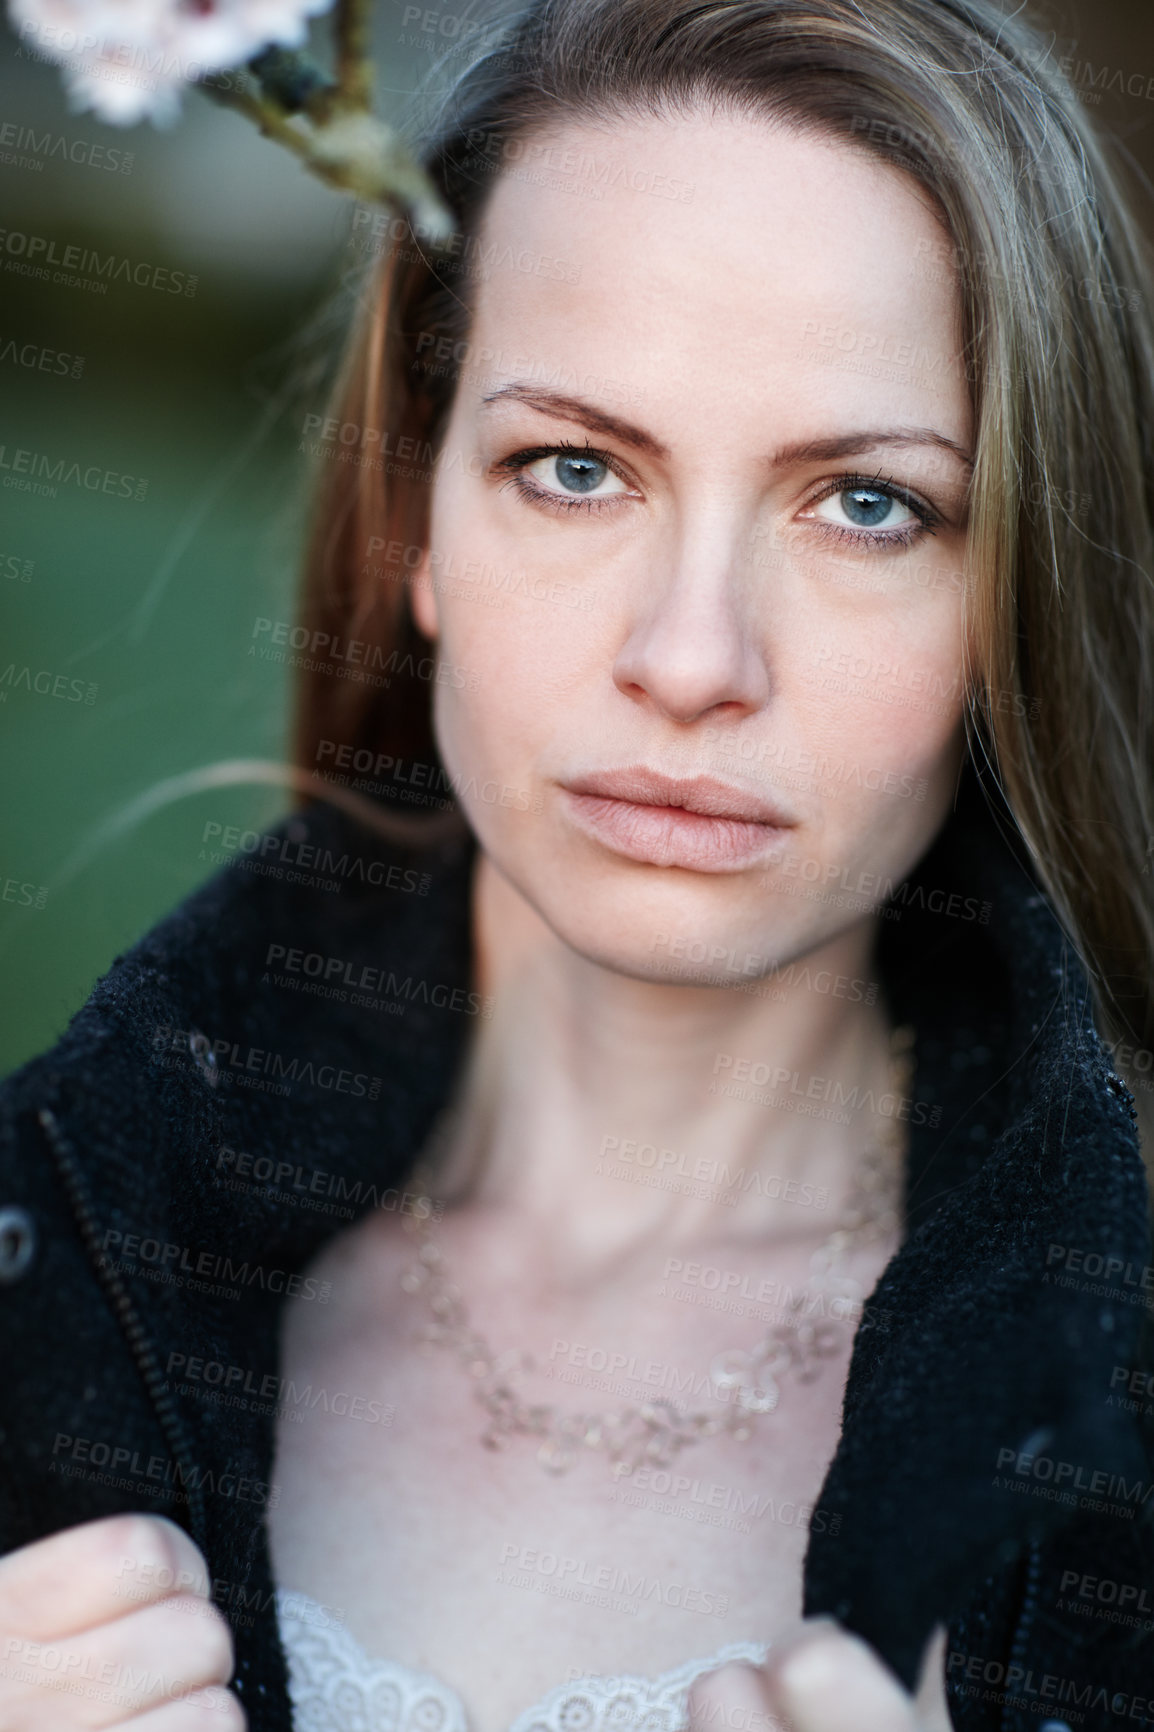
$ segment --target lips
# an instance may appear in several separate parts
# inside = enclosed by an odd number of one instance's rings
[[[643,863],[709,872],[736,872],[780,852],[787,833],[797,822],[786,811],[763,797],[708,776],[671,777],[645,766],[631,766],[578,776],[562,784],[565,809],[579,828],[612,851]]]
[[[574,794],[596,795],[640,805],[671,807],[703,815],[784,828],[791,827],[794,820],[770,802],[747,791],[736,789],[712,777],[673,778],[642,765],[584,775],[565,784]]]

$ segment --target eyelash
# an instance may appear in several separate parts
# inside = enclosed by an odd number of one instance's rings
[[[507,473],[509,483],[520,496],[531,503],[564,512],[571,510],[587,511],[602,509],[611,502],[607,499],[595,499],[560,495],[538,488],[528,481],[523,472],[530,464],[544,457],[577,455],[591,458],[604,464],[621,479],[620,471],[609,456],[586,443],[582,445],[567,441],[556,444],[529,448],[515,453],[495,464],[495,471]]]
[[[910,547],[927,535],[935,535],[943,520],[937,511],[879,471],[873,476],[851,474],[839,477],[810,504],[815,506],[824,499],[854,488],[863,488],[888,494],[913,513],[917,521],[896,530],[873,532],[831,524],[818,519],[818,531],[824,538],[837,540],[844,545],[889,549]]]
[[[879,549],[909,548],[926,535],[934,535],[942,521],[939,513],[879,471],[874,477],[856,473],[839,476],[810,504],[815,506],[824,499],[857,487],[886,493],[915,514],[917,522],[897,530],[872,532],[817,520],[816,528],[821,538],[848,545]],[[543,457],[575,455],[593,458],[624,480],[611,456],[588,445],[567,442],[528,448],[512,454],[495,465],[494,472],[508,475],[508,484],[529,503],[559,512],[600,510],[615,503],[622,495],[599,499],[557,494],[531,485],[523,471]]]

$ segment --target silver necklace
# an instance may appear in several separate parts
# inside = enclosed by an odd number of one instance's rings
[[[841,1220],[811,1258],[809,1278],[787,1307],[785,1315],[750,1349],[724,1349],[712,1362],[709,1381],[724,1406],[687,1412],[665,1398],[632,1403],[605,1413],[560,1412],[550,1404],[523,1401],[512,1385],[512,1375],[537,1369],[529,1355],[514,1349],[497,1355],[483,1336],[470,1326],[464,1299],[450,1277],[433,1229],[432,1161],[456,1117],[452,1108],[442,1112],[410,1181],[418,1205],[402,1222],[417,1244],[415,1257],[400,1276],[405,1292],[424,1299],[429,1318],[419,1335],[427,1350],[444,1349],[453,1352],[472,1382],[474,1396],[489,1417],[480,1441],[489,1449],[501,1450],[514,1435],[537,1438],[536,1459],[551,1473],[567,1472],[583,1449],[602,1451],[617,1474],[629,1473],[644,1462],[667,1467],[681,1449],[722,1432],[747,1441],[757,1420],[777,1408],[783,1377],[809,1383],[820,1374],[822,1362],[840,1349],[838,1325],[859,1312],[864,1295],[860,1284],[839,1272],[847,1248],[891,1234],[900,1222],[900,1193],[905,1146],[896,1107],[909,1096],[913,1073],[914,1029],[904,1024],[892,1033],[890,1092],[894,1105],[859,1160],[848,1206]]]

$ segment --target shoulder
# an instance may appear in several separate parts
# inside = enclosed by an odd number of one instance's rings
[[[146,1173],[119,1173],[138,1192],[146,1177],[175,1172],[180,1149],[202,1145],[210,1128],[267,1142],[279,1137],[300,1106],[312,1102],[320,1125],[346,1118],[365,1097],[382,1098],[393,1082],[399,1099],[420,1085],[407,1063],[424,1047],[451,1049],[463,1018],[436,1016],[430,982],[468,983],[470,847],[460,839],[431,846],[393,842],[319,801],[258,835],[226,865],[113,962],[56,1043],[0,1083],[0,1178],[42,1157],[45,1111],[68,1126],[89,1170],[110,1173],[150,1152]],[[407,988],[394,1016],[385,1013],[383,994],[352,990],[350,979]]]
[[[439,847],[418,855],[311,807],[268,831],[269,838],[205,884],[114,962],[59,1040],[0,1084],[0,1320],[7,1348],[0,1408],[0,1548],[141,1499],[101,1469],[57,1455],[67,1446],[138,1450],[144,1462],[176,1448],[155,1426],[172,1402],[145,1387],[166,1363],[161,1346],[216,1335],[222,1295],[234,1301],[233,1328],[290,1289],[289,1278],[342,1223],[371,1207],[418,1148],[451,1081],[468,1018],[440,1009],[429,982],[467,980],[469,850]],[[327,972],[303,958],[338,960],[342,968],[385,970],[407,987],[401,1016],[384,1015],[344,989],[323,997],[277,983],[275,965],[292,951],[303,963],[291,979],[300,988]]]
[[[0,1098],[12,1105],[56,1078],[94,1078],[96,1070],[120,1069],[154,1048],[170,1048],[177,1036],[253,1020],[267,1029],[283,1020],[268,988],[270,971],[322,977],[341,950],[359,954],[368,944],[394,950],[402,932],[420,932],[432,961],[460,904],[467,850],[460,843],[430,847],[388,840],[320,801],[261,832],[238,832],[228,862],[116,959],[57,1041],[0,1083]],[[301,1026],[322,1000],[316,995],[298,996],[290,1022]]]

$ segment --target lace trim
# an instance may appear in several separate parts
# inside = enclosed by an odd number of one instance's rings
[[[373,1658],[314,1600],[300,1592],[278,1589],[276,1599],[278,1625],[288,1661],[294,1732],[470,1732],[466,1709],[456,1692],[433,1676],[390,1660]],[[741,1640],[652,1678],[638,1675],[588,1676],[557,1686],[515,1718],[508,1732],[685,1732],[687,1698],[692,1684],[704,1673],[732,1661],[763,1662],[769,1645]]]

